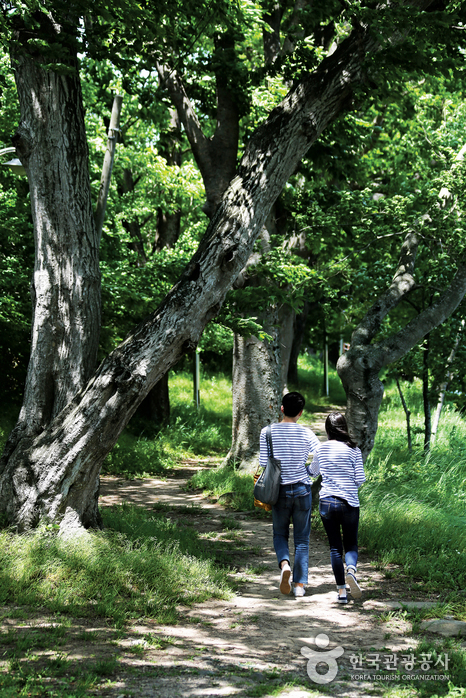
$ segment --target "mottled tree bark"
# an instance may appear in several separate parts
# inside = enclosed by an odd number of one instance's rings
[[[40,62],[45,57],[33,53],[26,42],[32,36],[23,26],[17,33],[18,44],[12,58],[21,110],[21,120],[14,140],[18,154],[28,175],[35,239],[35,264],[31,288],[33,311],[31,350],[23,404],[14,437],[32,437],[41,432],[83,386],[95,370],[100,328],[100,279],[98,249],[99,245],[94,219],[88,170],[88,155],[81,90],[76,57],[70,48],[67,53],[70,71],[65,74],[45,69]],[[56,43],[63,28],[42,15],[42,23],[38,35],[52,44]]]
[[[63,26],[49,15],[40,14],[34,29],[18,24],[11,57],[21,110],[21,120],[13,142],[28,176],[35,240],[35,264],[31,288],[33,311],[31,350],[23,401],[18,421],[7,442],[2,459],[3,478],[10,493],[15,478],[19,478],[18,499],[4,503],[10,510],[39,484],[28,466],[16,460],[17,454],[25,451],[38,435],[43,434],[89,379],[96,367],[101,317],[99,255],[99,240],[92,207],[84,113],[76,52],[72,38],[69,44],[62,37],[72,37],[76,25]],[[97,473],[77,475],[82,480],[81,497],[86,512],[85,517],[92,525],[99,525]],[[40,52],[32,37],[58,50],[58,55]],[[56,60],[66,65],[66,69],[49,70],[43,65]],[[42,467],[51,477],[55,466],[48,460]],[[22,520],[18,509],[12,520]]]
[[[233,377],[232,446],[225,462],[233,462],[243,470],[251,472],[257,467],[258,437],[263,426],[278,421],[280,413],[281,381],[282,375],[278,328],[271,324],[265,326],[266,332],[272,336],[272,341],[260,341],[255,337],[245,337],[235,334],[233,356]]]

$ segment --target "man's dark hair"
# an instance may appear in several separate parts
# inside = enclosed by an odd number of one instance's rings
[[[305,404],[305,399],[300,393],[296,392],[289,392],[283,396],[282,401],[283,408],[285,416],[292,418],[296,417],[304,408]]]

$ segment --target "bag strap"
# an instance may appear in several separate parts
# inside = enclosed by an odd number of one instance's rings
[[[266,432],[266,437],[268,450],[268,454],[271,458],[275,457],[273,455],[273,447],[271,429],[271,425],[270,423],[267,427]]]

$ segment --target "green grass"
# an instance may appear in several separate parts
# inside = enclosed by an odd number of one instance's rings
[[[321,406],[332,405],[346,405],[346,396],[341,382],[335,369],[330,366],[328,378],[329,390],[329,396],[325,396],[324,383],[324,370],[322,361],[319,360],[317,356],[309,354],[302,354],[298,360],[298,384],[295,386],[288,385],[290,390],[296,390],[302,393],[306,400],[306,405],[301,422],[306,423],[312,413],[319,410]]]
[[[55,526],[44,527],[28,534],[18,535],[9,530],[0,531],[0,605],[4,607],[1,621],[8,620],[8,629],[0,633],[0,696],[7,698],[18,696],[48,696],[58,698],[80,698],[99,694],[103,687],[111,685],[121,671],[128,672],[128,667],[119,660],[124,651],[118,644],[119,639],[128,635],[130,624],[148,618],[157,623],[174,624],[180,619],[180,608],[212,598],[229,599],[234,588],[229,576],[231,560],[235,553],[249,555],[241,542],[207,541],[190,525],[190,517],[201,514],[195,507],[157,506],[151,511],[129,505],[102,508],[105,529],[69,540],[58,539]],[[162,650],[174,643],[170,637],[147,636],[140,639],[152,648]],[[69,642],[81,642],[83,658],[68,659]],[[224,519],[224,529],[229,532],[237,526],[232,516]],[[125,651],[141,655],[145,651],[143,645],[133,644]],[[103,628],[86,631],[74,625],[95,623]]]
[[[160,475],[184,459],[221,458],[228,452],[231,440],[231,417],[232,405],[231,382],[225,376],[202,376],[200,386],[201,406],[198,411],[193,403],[193,383],[191,374],[171,372],[169,383],[171,410],[169,425],[159,430],[155,425],[134,417],[103,464],[102,474],[122,475],[129,478]]]
[[[253,484],[253,477],[252,475],[235,470],[233,465],[228,465],[211,469],[198,471],[191,479],[189,484],[193,488],[202,489],[207,495],[219,500],[225,505],[236,511],[254,511]],[[256,512],[262,512],[262,510],[257,509]]]
[[[424,453],[421,427],[423,416],[416,408],[419,404],[419,386],[414,385],[407,391],[410,408],[413,412],[415,439],[412,452],[408,451],[406,437],[406,425],[398,396],[393,387],[388,389],[379,418],[379,427],[374,448],[366,464],[367,482],[361,490],[361,513],[360,542],[387,564],[394,563],[401,565],[405,573],[428,583],[430,589],[442,588],[461,589],[466,588],[466,537],[464,533],[466,525],[466,425],[461,415],[450,407],[444,413],[436,443],[429,453]]]
[[[53,530],[39,530],[28,534],[18,535],[6,530],[0,532],[0,604],[11,604],[45,608],[48,612],[69,614],[77,616],[103,616],[120,625],[130,619],[149,616],[163,623],[175,622],[178,617],[176,608],[179,603],[189,604],[211,598],[227,598],[230,592],[226,568],[217,565],[214,555],[191,528],[179,526],[160,512],[150,512],[131,506],[122,506],[103,509],[105,531],[93,532],[82,538],[67,540],[59,539]]]

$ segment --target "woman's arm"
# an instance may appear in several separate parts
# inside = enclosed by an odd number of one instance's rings
[[[354,479],[355,483],[358,487],[363,484],[366,480],[362,458],[362,454],[359,448],[356,448],[356,457],[354,465]]]
[[[315,477],[315,476],[319,475],[320,471],[320,467],[318,455],[318,448],[313,454],[313,458],[312,463],[308,464],[306,464],[306,469],[307,467],[308,474]]]

